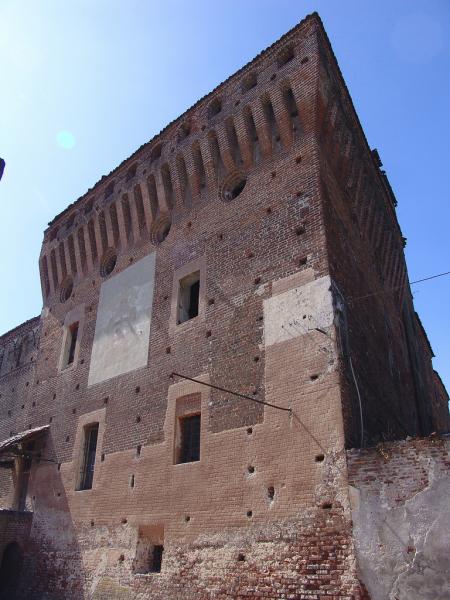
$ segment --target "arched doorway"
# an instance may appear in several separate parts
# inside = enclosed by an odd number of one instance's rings
[[[19,546],[16,542],[12,542],[4,549],[0,567],[0,599],[5,600],[11,597],[11,595],[17,588],[19,581],[22,568],[23,560],[22,552]]]

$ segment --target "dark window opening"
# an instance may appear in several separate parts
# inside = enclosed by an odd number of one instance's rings
[[[242,192],[246,184],[246,180],[244,179],[242,180],[241,180],[232,188],[231,193],[231,198],[234,199]]]
[[[106,277],[111,274],[114,269],[116,265],[117,260],[117,256],[112,249],[108,249],[102,258],[100,266],[100,274],[102,278]]]
[[[180,419],[180,448],[179,463],[185,463],[199,461],[200,459],[200,437],[201,415],[197,413],[197,415],[188,416]]]
[[[179,287],[178,318],[178,322],[179,324],[198,316],[199,312],[200,273],[199,271],[198,271],[180,280]]]
[[[157,221],[152,225],[151,232],[150,237],[151,235],[151,240],[154,245],[158,245],[162,243],[167,237],[170,231],[171,227],[171,222],[164,217],[163,217],[158,221]]]
[[[151,555],[149,572],[157,573],[161,572],[164,547],[161,545],[154,545],[151,551],[152,555]]]
[[[162,528],[158,527],[143,527],[139,529],[139,536],[137,542],[135,556],[132,565],[132,571],[136,574],[141,574],[160,573],[162,569],[162,565],[164,550],[164,533]]]
[[[0,567],[0,589],[4,594],[3,598],[11,597],[17,589],[20,579],[23,563],[23,556],[20,547],[16,542],[12,542],[4,549]]]
[[[85,490],[92,489],[97,444],[98,432],[98,423],[93,425],[92,425],[85,428],[85,439],[83,463],[81,471],[81,480],[79,490]]]
[[[66,366],[72,365],[74,361],[77,342],[79,326],[79,322],[74,322],[68,329],[68,347],[67,362]]]
[[[244,189],[246,184],[246,178],[242,174],[238,173],[233,173],[223,182],[222,187],[220,194],[223,201],[228,202],[233,200],[239,196]]]

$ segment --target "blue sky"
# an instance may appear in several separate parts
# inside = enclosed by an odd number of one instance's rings
[[[450,124],[448,116],[450,104],[450,4],[447,0],[321,1],[283,0],[173,1],[102,0],[40,1],[0,0],[0,154],[8,163],[0,187],[0,334],[40,312],[42,303],[37,260],[46,223],[178,115],[315,9],[323,20],[370,145],[378,149],[399,203],[398,217],[407,242],[406,255],[411,280],[450,270],[449,227],[450,211],[448,185]],[[450,276],[413,286],[415,303],[436,354],[434,364],[450,389]]]

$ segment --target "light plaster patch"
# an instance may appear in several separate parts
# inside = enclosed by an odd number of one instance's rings
[[[154,252],[103,283],[101,288],[88,382],[89,386],[144,366],[147,362],[151,321],[151,314],[154,286],[155,262]]]
[[[326,328],[332,325],[334,317],[330,276],[325,276],[289,290],[264,300],[264,327],[265,345],[268,346],[286,341],[304,335],[317,328]]]

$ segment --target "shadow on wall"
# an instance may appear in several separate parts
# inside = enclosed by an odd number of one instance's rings
[[[0,600],[6,600],[9,598],[13,598],[19,584],[23,563],[23,553],[21,548],[17,542],[11,542],[5,548],[1,559],[0,568]]]
[[[33,518],[29,540],[24,549],[22,575],[14,596],[8,597],[8,600],[85,600],[85,574],[80,547],[77,538],[56,457],[53,441],[49,432],[42,454],[44,459],[55,462],[36,461],[30,488],[33,506]]]

